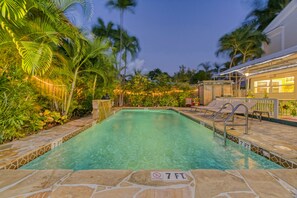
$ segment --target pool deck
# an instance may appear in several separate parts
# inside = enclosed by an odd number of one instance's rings
[[[281,124],[263,120],[261,122],[257,119],[249,118],[249,125],[248,134],[244,134],[244,126],[234,126],[231,131],[231,127],[227,127],[227,133],[231,136],[231,140],[237,143],[241,140],[251,145],[251,150],[287,168],[297,168],[297,127]],[[179,108],[175,110],[180,112],[185,115],[199,122],[204,124],[212,129],[213,121],[209,118],[209,114],[204,115],[204,113],[195,111],[188,108]],[[215,125],[217,130],[224,131],[224,127],[223,122],[217,122]],[[238,123],[243,123],[244,118],[241,116],[237,116],[235,122]]]
[[[61,170],[7,170],[10,169],[15,169],[23,165],[48,151],[95,124],[91,117],[86,117],[43,131],[38,134],[17,140],[0,146],[0,181],[0,197],[133,197],[137,198],[156,197],[240,197],[297,197],[297,127],[289,126],[266,121],[261,122],[255,119],[250,121],[250,127],[248,135],[243,133],[242,127],[235,127],[235,130],[228,130],[232,141],[241,140],[251,144],[253,151],[263,155],[271,160],[294,169],[269,170],[231,170],[227,171],[213,170],[193,170],[185,172],[187,180],[179,181],[153,180],[151,175],[153,170],[140,171],[118,170],[89,170],[83,171]],[[188,108],[174,108],[178,111],[196,121],[211,127],[213,122],[200,113],[192,111]],[[218,130],[223,130],[222,122],[216,125]]]

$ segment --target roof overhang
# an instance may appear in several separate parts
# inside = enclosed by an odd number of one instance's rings
[[[236,72],[247,76],[251,76],[263,73],[285,69],[295,67],[297,67],[297,46],[295,46],[290,48],[259,58],[231,68],[221,73],[220,75],[224,75]]]

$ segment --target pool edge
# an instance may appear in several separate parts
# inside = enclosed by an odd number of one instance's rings
[[[251,145],[250,150],[251,151],[259,155],[264,157],[269,160],[287,169],[297,169],[297,163],[294,162],[284,158],[281,155],[274,152],[269,151],[269,149],[264,149],[266,148],[261,147],[254,143],[243,138],[240,138],[227,133],[227,139],[228,139],[237,144],[239,144],[239,139],[243,140]],[[201,124],[207,128],[211,130],[213,130],[213,128],[212,126],[196,117],[193,117],[182,112],[177,109],[173,108],[169,108],[169,110],[172,110],[179,113],[184,116],[198,123],[199,124]],[[224,132],[224,131],[218,128],[215,129],[215,130],[219,135],[223,136]]]

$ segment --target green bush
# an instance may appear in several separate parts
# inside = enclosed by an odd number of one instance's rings
[[[131,94],[124,96],[126,97],[126,101],[128,101],[127,105],[135,107],[150,107],[165,106],[180,107],[185,106],[185,98],[189,97],[192,93],[189,91],[185,91],[183,92],[179,92],[165,93],[161,95],[157,95],[153,96],[153,95],[149,93],[141,94]]]
[[[27,86],[21,84],[12,88],[14,89],[4,90],[2,89],[0,92],[0,143],[7,140],[11,140],[15,138],[22,137],[26,134],[22,129],[22,127],[30,119],[31,115],[34,111],[34,96],[31,96]]]

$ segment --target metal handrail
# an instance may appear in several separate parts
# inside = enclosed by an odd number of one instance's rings
[[[218,114],[219,116],[221,112],[224,108],[225,110],[227,106],[230,105],[232,109],[233,112],[234,108],[234,107],[232,103],[225,103],[220,109],[219,111],[218,111],[214,114],[212,120],[213,118],[213,133],[215,136],[215,124],[216,120],[217,122],[221,121],[225,121],[221,119],[222,120],[217,120]]]
[[[223,121],[224,123],[224,145],[226,145],[227,134],[226,127],[229,126],[245,126],[245,130],[244,134],[248,134],[248,107],[246,105],[242,104],[238,104],[238,105],[233,108],[232,107],[232,112],[223,120],[213,120],[213,130],[215,135],[215,122],[218,121]],[[241,106],[243,106],[245,109],[244,116],[245,114],[245,123],[241,124],[234,124],[234,115],[236,112],[236,110]],[[231,118],[232,118],[232,124],[228,123]]]
[[[215,120],[219,114],[220,114],[222,110],[226,109],[226,108],[229,104],[232,108],[232,111],[234,109],[234,105],[231,103],[226,103],[218,110],[220,111],[215,112],[214,116],[213,114],[213,119]]]

